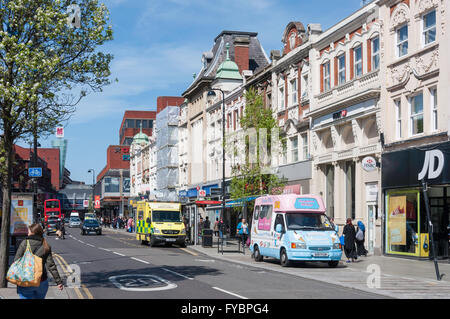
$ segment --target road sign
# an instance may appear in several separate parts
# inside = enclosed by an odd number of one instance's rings
[[[94,208],[96,209],[100,209],[100,196],[95,196],[95,201]]]
[[[40,167],[33,167],[35,168],[30,168],[28,169],[28,173],[29,177],[42,177],[42,168]]]
[[[222,195],[222,188],[212,188],[211,187],[210,192],[212,196],[217,195]]]

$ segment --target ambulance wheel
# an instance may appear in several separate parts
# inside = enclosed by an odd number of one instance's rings
[[[153,237],[150,237],[150,247],[154,247],[156,243],[156,242]]]
[[[329,261],[328,264],[330,268],[336,268],[338,266],[339,262],[340,261]]]
[[[256,262],[260,262],[263,261],[263,257],[260,253],[258,246],[255,245],[254,250],[254,259]]]
[[[148,241],[144,240],[141,240],[141,245],[148,245]]]
[[[280,253],[280,263],[282,267],[286,267],[290,266],[290,262],[287,255],[286,250],[283,248]]]
[[[178,246],[182,247],[180,248],[186,248],[187,246],[185,242],[184,242]]]

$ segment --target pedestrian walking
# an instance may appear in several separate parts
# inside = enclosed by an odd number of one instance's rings
[[[219,236],[219,220],[217,217],[216,220],[214,224],[214,232],[215,236]]]
[[[206,216],[203,227],[203,229],[210,229],[210,225],[211,223],[208,216]]]
[[[57,239],[65,239],[65,232],[64,221],[60,219],[59,218],[56,224],[57,236],[58,236]]]
[[[199,242],[201,242],[202,232],[203,232],[204,224],[203,217],[200,217],[200,219],[198,225],[198,234]]]
[[[246,221],[246,219],[242,219],[242,221],[237,225],[237,229],[238,233],[241,238],[243,248],[246,244],[248,235],[248,224]]]
[[[219,228],[219,237],[222,238],[223,238],[225,234],[226,235],[227,226],[223,220],[223,218],[220,218],[219,225],[218,224]]]
[[[352,219],[348,218],[343,230],[344,240],[344,251],[347,258],[347,263],[349,263],[351,258],[352,263],[353,262],[357,259],[357,257],[355,245],[355,240],[356,232],[354,227],[352,223]]]
[[[362,221],[358,221],[357,226],[358,224],[357,228],[355,238],[357,250],[357,256],[363,256],[367,257],[367,255],[368,251],[366,250],[364,246],[365,240],[365,226]]]
[[[25,240],[22,241],[18,249],[14,259],[15,262],[23,256],[27,247],[27,243],[29,243],[32,253],[37,256],[42,258],[43,268],[42,266],[43,274],[42,272],[41,282],[39,287],[17,287],[17,292],[21,300],[22,299],[45,299],[49,287],[47,271],[49,271],[57,284],[59,290],[63,290],[63,283],[59,274],[55,263],[52,256],[51,248],[43,237],[43,228],[38,224],[32,224],[28,229],[28,235]]]

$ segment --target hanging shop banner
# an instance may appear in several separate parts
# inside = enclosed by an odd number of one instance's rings
[[[94,205],[94,209],[100,209],[100,196],[95,196],[94,199],[95,197]]]
[[[421,180],[425,180],[430,185],[450,184],[450,142],[444,142],[442,143],[417,147],[404,150],[386,153],[382,154],[382,188],[395,188],[417,186],[422,186]]]
[[[16,195],[12,194],[11,199],[11,226],[10,231],[12,236],[28,236],[28,227],[32,225],[33,221],[33,195]]]
[[[389,243],[392,245],[406,245],[406,196],[391,196],[389,199],[389,210],[388,221]]]

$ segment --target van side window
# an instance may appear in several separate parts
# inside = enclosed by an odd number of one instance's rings
[[[254,212],[253,215],[253,220],[255,220],[255,221],[259,219],[260,206],[255,206]]]
[[[265,230],[269,231],[270,230],[272,215],[272,205],[262,205],[260,209],[260,211],[258,223],[258,229],[261,230]]]
[[[272,230],[276,230],[276,226],[279,224],[281,224],[283,228],[284,229],[285,229],[285,225],[283,215],[281,214],[277,214],[274,225],[274,229]]]

